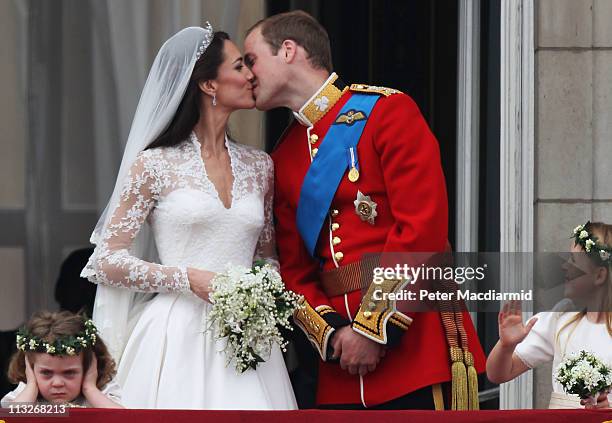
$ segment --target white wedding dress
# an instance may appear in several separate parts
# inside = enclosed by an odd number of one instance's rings
[[[190,138],[175,147],[156,148],[142,152],[132,167],[121,194],[121,199],[106,229],[104,240],[97,247],[83,272],[92,282],[143,292],[157,293],[145,306],[134,325],[118,365],[117,381],[122,385],[122,403],[129,408],[220,409],[296,409],[296,402],[279,346],[274,346],[270,357],[256,369],[237,374],[232,361],[228,366],[224,348],[226,342],[217,340],[206,320],[212,306],[190,292],[186,268],[191,267],[217,272],[225,270],[227,264],[250,267],[256,258],[274,259],[274,236],[272,219],[273,165],[268,155],[261,151],[226,140],[234,178],[231,205],[225,208],[213,183],[208,179],[198,140],[192,132]],[[151,226],[161,264],[146,262],[133,256],[128,249],[146,219]]]

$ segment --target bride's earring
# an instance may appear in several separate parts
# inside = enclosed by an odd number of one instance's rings
[[[216,97],[216,93],[214,94],[213,95],[212,105],[215,106],[217,105]]]

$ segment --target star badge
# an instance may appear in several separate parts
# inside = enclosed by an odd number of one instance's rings
[[[355,211],[362,221],[367,221],[369,224],[374,225],[377,214],[376,209],[377,205],[371,198],[358,191],[356,199],[354,202],[355,207]]]

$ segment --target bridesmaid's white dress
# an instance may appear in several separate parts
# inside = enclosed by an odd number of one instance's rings
[[[571,395],[564,392],[563,387],[556,379],[555,375],[558,368],[567,355],[584,350],[592,352],[609,366],[612,366],[612,336],[608,333],[606,323],[592,323],[585,316],[574,322],[577,312],[561,311],[553,311],[549,312],[542,312],[535,315],[538,319],[532,329],[524,340],[516,346],[515,353],[529,368],[534,368],[542,364],[552,362],[552,384],[553,390],[548,408],[558,409],[573,408],[584,408],[580,403],[580,398],[576,395]],[[562,310],[566,306],[562,300],[554,310]],[[612,404],[612,393],[608,398]]]

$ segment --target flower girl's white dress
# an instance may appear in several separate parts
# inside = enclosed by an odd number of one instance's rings
[[[591,322],[584,316],[578,321],[566,326],[578,312],[543,312],[536,314],[538,319],[531,331],[523,341],[516,346],[515,353],[528,367],[533,368],[552,361],[552,382],[553,390],[548,408],[583,408],[577,395],[569,395],[565,393],[562,386],[555,378],[556,371],[566,355],[584,350],[592,352],[608,365],[612,366],[612,338],[609,334],[605,323],[597,324]],[[612,393],[608,398],[612,404]]]
[[[117,380],[123,388],[122,404],[129,408],[224,409],[295,409],[296,402],[280,349],[276,345],[266,362],[258,365],[257,369],[238,374],[233,362],[226,366],[225,342],[216,340],[213,332],[207,330],[207,318],[212,306],[190,292],[186,269],[190,267],[219,272],[228,264],[250,267],[254,259],[274,257],[274,237],[272,220],[273,166],[271,159],[263,152],[226,140],[234,178],[231,205],[225,208],[212,182],[208,179],[197,138],[192,135],[178,146],[150,149],[141,153],[131,169],[121,195],[121,200],[110,221],[103,242],[99,243],[82,274],[94,282],[144,292],[156,292],[156,296],[146,303],[134,326],[118,366]],[[161,264],[148,263],[133,256],[128,248],[147,218],[151,226]]]

